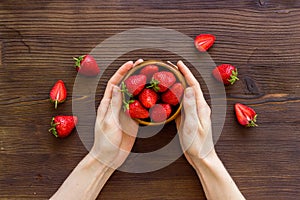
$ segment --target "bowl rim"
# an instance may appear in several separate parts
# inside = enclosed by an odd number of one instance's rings
[[[179,71],[178,67],[169,61],[164,62],[160,60],[156,60],[152,59],[153,60],[142,61],[144,62],[140,63],[130,70],[127,73],[122,80],[121,83],[137,71],[146,66],[151,64],[166,68],[172,72],[183,86],[184,89],[186,89],[187,85],[184,77],[180,71]],[[148,126],[156,126],[166,124],[174,120],[182,110],[182,99],[177,110],[166,120],[162,122],[153,122],[145,121],[141,119],[134,118],[134,120],[138,122],[140,124]],[[123,93],[123,97],[124,99],[124,95]]]

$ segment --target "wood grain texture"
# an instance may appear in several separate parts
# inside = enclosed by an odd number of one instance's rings
[[[87,151],[77,131],[64,140],[58,140],[48,133],[49,124],[52,116],[60,114],[72,114],[72,101],[82,101],[89,105],[97,107],[102,97],[107,81],[123,62],[140,58],[169,60],[175,63],[178,59],[186,60],[179,55],[157,49],[147,49],[129,52],[116,59],[105,71],[98,84],[94,102],[89,97],[73,96],[73,88],[76,78],[72,57],[88,53],[97,45],[113,35],[132,28],[147,26],[163,27],[176,30],[192,38],[201,33],[212,33],[217,37],[216,44],[208,51],[216,64],[231,63],[239,68],[240,80],[235,85],[226,87],[227,103],[227,112],[222,134],[216,146],[217,152],[246,198],[266,200],[271,199],[300,199],[300,163],[299,159],[300,147],[299,128],[300,120],[300,85],[299,81],[300,45],[300,0],[254,0],[228,1],[214,0],[210,1],[182,0],[163,1],[121,0],[104,1],[50,0],[41,1],[33,0],[24,1],[12,0],[2,0],[0,4],[0,128],[0,199],[47,199],[55,192],[75,166],[85,155]],[[140,174],[115,172],[97,199],[205,199],[201,185],[194,172],[183,156],[165,168],[153,172]],[[136,140],[133,152],[149,152],[160,148],[172,140],[176,133],[175,125],[173,121],[151,138]],[[258,128],[245,129],[237,124],[232,107],[237,101],[254,107],[258,114]],[[68,90],[68,100],[55,111],[48,99],[48,92],[57,79],[64,79]],[[199,70],[187,63],[202,86],[205,97],[210,103],[210,95],[207,86]],[[92,134],[94,119],[92,115],[81,122],[80,128]],[[107,59],[115,57],[113,49],[105,53]]]

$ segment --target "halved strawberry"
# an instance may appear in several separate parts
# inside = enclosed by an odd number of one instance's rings
[[[197,49],[201,52],[205,52],[206,51],[214,44],[215,40],[215,36],[210,34],[201,34],[197,36],[196,37],[194,41],[194,44]]]
[[[256,122],[257,118],[257,115],[255,111],[251,108],[247,106],[240,103],[236,103],[235,106],[235,111],[238,122],[242,125],[248,127],[253,127],[257,126]]]
[[[52,88],[50,92],[50,101],[54,103],[55,105],[55,109],[56,109],[58,104],[61,103],[62,103],[66,100],[67,96],[67,92],[64,82],[62,80],[58,80]]]

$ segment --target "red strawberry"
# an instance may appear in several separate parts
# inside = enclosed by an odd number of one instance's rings
[[[153,89],[157,92],[164,92],[173,85],[176,81],[176,79],[173,73],[166,71],[162,71],[155,73],[152,78],[151,82],[151,86],[148,87],[153,87]]]
[[[154,73],[158,72],[159,70],[158,66],[156,65],[151,65],[153,64],[149,65],[148,65],[141,69],[140,74],[143,74],[147,76],[147,80],[150,81]]]
[[[132,118],[144,119],[149,117],[149,113],[148,110],[145,109],[138,100],[132,100],[128,102],[130,103],[124,105],[124,108],[127,114],[128,115]]]
[[[239,78],[237,77],[238,73],[237,68],[229,64],[224,64],[217,66],[212,72],[214,77],[219,81],[225,84],[226,85],[234,84]]]
[[[158,99],[158,94],[154,91],[151,89],[145,88],[139,95],[139,100],[143,105],[146,108],[150,108],[155,105]]]
[[[184,89],[181,83],[175,83],[169,90],[161,95],[161,98],[164,103],[170,104],[174,106],[178,104],[180,101],[183,94]]]
[[[197,36],[196,37],[194,41],[195,46],[200,52],[204,52],[206,51],[214,44],[215,40],[215,36],[210,34],[201,34]]]
[[[168,104],[157,104],[153,106],[150,111],[150,119],[151,117],[152,121],[157,122],[162,122],[166,120],[170,115],[172,111],[171,106]]]
[[[64,83],[62,80],[58,80],[52,88],[50,92],[50,101],[54,103],[55,105],[55,110],[57,107],[58,103],[63,103],[66,99],[67,95],[67,91]]]
[[[48,130],[56,137],[58,137],[63,138],[69,135],[75,127],[78,121],[78,118],[75,116],[55,116],[57,117],[53,117],[51,123],[51,128]]]
[[[77,58],[74,58],[75,62],[76,61],[75,65],[78,72],[79,73],[86,76],[97,76],[100,72],[99,66],[97,65],[96,60],[92,57],[94,56],[88,55],[84,55]]]
[[[123,83],[122,85],[122,89],[124,93],[125,92],[134,96],[136,96],[142,91],[146,84],[147,80],[146,76],[141,74],[137,75],[133,75],[128,78],[124,81],[126,87],[125,88]]]
[[[245,105],[238,103],[236,103],[235,106],[235,111],[238,122],[242,125],[248,127],[254,127],[258,125],[256,124],[255,124],[257,117],[257,115],[255,111],[251,108]]]

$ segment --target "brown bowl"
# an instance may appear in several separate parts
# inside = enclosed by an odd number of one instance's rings
[[[127,79],[130,76],[134,74],[140,70],[144,67],[148,65],[156,65],[160,68],[164,68],[168,71],[172,72],[180,83],[182,84],[184,88],[186,88],[186,84],[185,79],[181,73],[178,69],[177,66],[168,61],[167,63],[161,61],[155,60],[147,60],[149,61],[145,61],[139,64],[130,70],[127,74],[123,79],[123,81]],[[173,120],[177,117],[181,110],[182,106],[182,99],[178,107],[175,112],[173,111],[171,115],[166,121],[160,122],[152,122],[139,119],[134,119],[140,124],[148,126],[148,125],[153,126],[161,125],[169,122]],[[124,95],[123,93],[123,98],[125,98]]]

